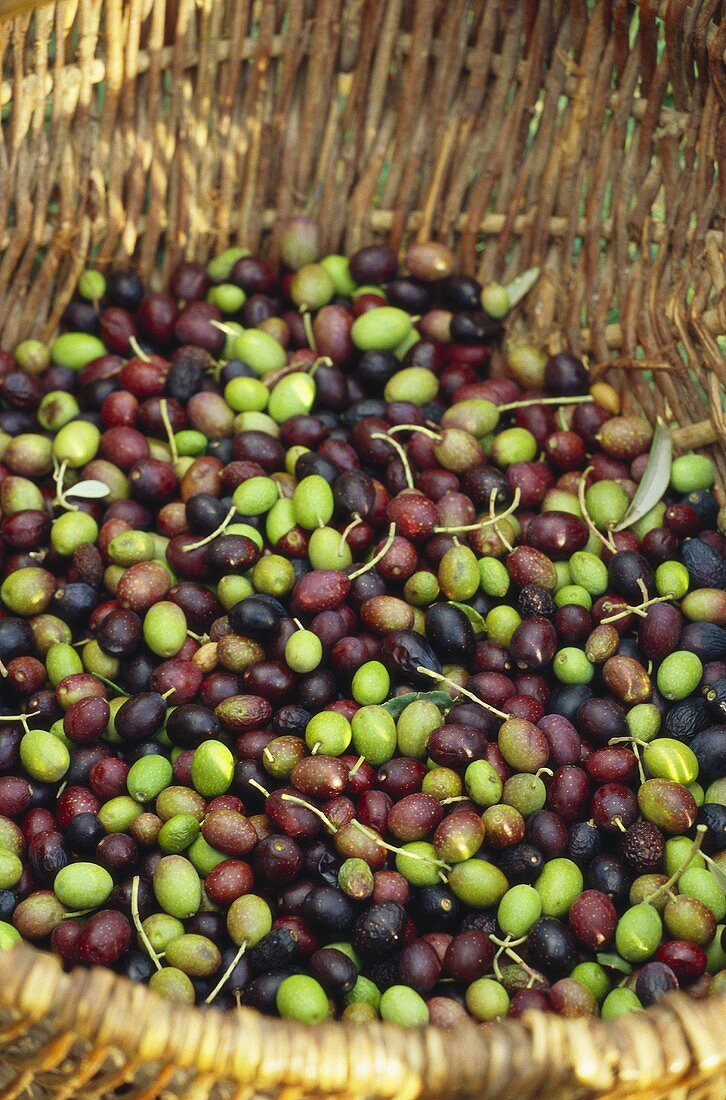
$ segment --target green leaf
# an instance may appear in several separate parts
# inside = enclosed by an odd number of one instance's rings
[[[464,603],[453,601],[447,601],[453,606],[463,612],[471,624],[476,635],[480,636],[486,633],[486,628],[485,621],[482,615],[472,607]]]
[[[672,439],[670,431],[662,419],[658,417],[646,467],[635,494],[624,517],[613,529],[617,532],[631,526],[644,516],[659,503],[669,484],[671,471],[672,449]]]
[[[110,491],[109,487],[104,483],[99,480],[93,479],[79,481],[75,486],[65,490],[64,495],[68,497],[72,496],[87,499],[100,499],[109,495]]]
[[[539,279],[541,268],[535,267],[526,270],[519,275],[509,283],[506,287],[509,299],[510,309],[514,308],[529,292]]]
[[[726,874],[716,862],[709,856],[702,852],[700,853],[704,858],[711,873],[720,889],[726,894]]]
[[[630,974],[633,968],[628,962],[615,953],[597,953],[596,958],[597,962],[604,967],[614,969],[626,974]]]
[[[393,718],[398,718],[404,709],[411,703],[417,701],[425,701],[434,703],[440,710],[445,710],[451,707],[453,703],[452,697],[448,693],[440,691],[430,692],[410,692],[394,697],[381,705],[390,713]]]

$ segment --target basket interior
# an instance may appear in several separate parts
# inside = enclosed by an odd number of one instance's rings
[[[386,237],[398,248],[413,236],[455,243],[464,269],[486,279],[506,280],[528,266],[541,265],[544,273],[521,314],[531,335],[542,343],[585,353],[598,371],[613,363],[625,401],[687,425],[702,422],[710,404],[713,422],[686,442],[712,442],[724,433],[710,375],[724,383],[726,314],[723,250],[724,175],[719,170],[726,91],[723,69],[726,25],[719,0],[619,3],[602,0],[316,0],[248,2],[216,0],[66,0],[0,25],[2,137],[0,141],[0,337],[10,346],[27,333],[51,335],[85,263],[134,263],[158,281],[181,256],[203,258],[230,240],[275,253],[275,226],[295,211],[318,217],[327,247],[350,249]]]

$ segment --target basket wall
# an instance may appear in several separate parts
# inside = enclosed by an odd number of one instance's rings
[[[723,222],[726,209],[726,18],[722,0],[347,0],[65,0],[3,23],[2,14],[35,6],[25,0],[0,0],[0,346],[12,347],[23,335],[51,336],[84,265],[133,262],[157,279],[182,256],[202,258],[232,240],[274,254],[279,220],[299,210],[319,216],[326,247],[352,249],[372,240],[438,237],[457,246],[464,269],[501,280],[539,263],[545,271],[516,320],[546,347],[579,350],[619,387],[625,406],[680,423],[680,445],[710,444],[726,435],[721,405],[726,317]],[[380,1025],[364,1031],[333,1024],[312,1030],[241,1011],[238,1018],[172,1006],[106,971],[62,974],[56,960],[26,948],[0,956],[1,1096],[242,1098],[476,1096],[483,1097],[726,1099],[725,998],[696,1003],[677,997],[644,1014],[609,1024],[544,1017],[445,1034],[432,1028],[413,1034]],[[711,451],[723,477],[726,460],[719,446]]]
[[[350,0],[66,0],[0,25],[2,135],[0,139],[0,339],[11,346],[24,334],[51,335],[89,254],[102,265],[132,257],[144,273],[162,272],[184,255],[202,258],[230,240],[275,252],[274,229],[281,218],[301,210],[319,216],[326,246],[351,248],[383,236],[399,246],[412,235],[437,237],[456,244],[464,267],[485,279],[506,279],[529,265],[542,264],[545,273],[522,314],[541,342],[586,353],[598,371],[614,359],[625,402],[689,425],[703,422],[710,403],[712,421],[681,440],[688,446],[726,437],[713,386],[726,380],[723,337],[726,327],[723,221],[726,208],[726,23],[723,0]],[[38,0],[0,0],[0,12],[34,6]],[[726,458],[715,451],[721,474],[726,473]]]

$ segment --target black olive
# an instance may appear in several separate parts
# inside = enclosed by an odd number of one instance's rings
[[[448,663],[465,664],[471,660],[476,643],[474,630],[466,614],[459,608],[450,603],[437,603],[427,609],[425,615],[426,637],[441,659]]]

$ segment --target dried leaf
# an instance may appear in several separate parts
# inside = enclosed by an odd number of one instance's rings
[[[617,532],[629,527],[644,516],[659,503],[669,485],[671,469],[672,449],[672,439],[670,431],[662,419],[658,417],[646,467],[636,492],[624,517],[614,529]]]
[[[628,962],[615,953],[596,953],[597,962],[602,966],[617,970],[625,974],[630,974],[633,968]]]
[[[433,703],[442,710],[450,708],[453,703],[452,697],[448,693],[440,691],[430,692],[409,692],[393,698],[381,705],[390,713],[393,718],[398,718],[404,709],[411,703],[417,701],[425,701]]]
[[[98,480],[92,479],[80,481],[74,486],[64,492],[65,497],[73,496],[88,499],[100,499],[109,495],[110,491],[109,487],[104,483]]]
[[[473,608],[464,603],[453,601],[449,601],[450,604],[463,612],[471,624],[477,637],[483,635],[486,631],[485,621],[481,614]]]

